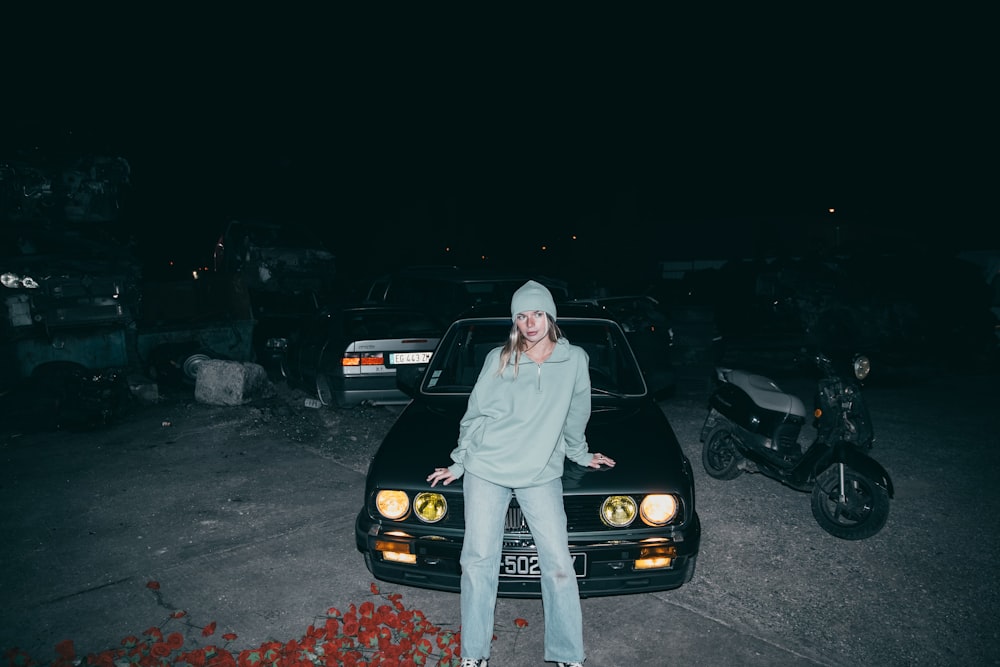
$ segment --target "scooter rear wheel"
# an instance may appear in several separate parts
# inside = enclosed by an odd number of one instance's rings
[[[879,532],[886,522],[889,511],[889,499],[887,491],[867,477],[848,467],[844,467],[844,492],[841,498],[839,465],[835,464],[820,474],[813,489],[811,505],[814,517],[821,527],[832,535],[845,540],[857,540],[867,538]]]
[[[702,453],[702,460],[704,468],[708,475],[714,478],[722,480],[732,480],[739,476],[743,471],[739,466],[743,459],[736,446],[734,437],[729,427],[725,425],[719,425],[712,429],[704,441]]]

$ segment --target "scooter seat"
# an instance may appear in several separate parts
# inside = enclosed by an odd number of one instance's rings
[[[732,384],[747,393],[756,404],[765,409],[798,416],[805,418],[807,413],[804,404],[797,396],[785,393],[768,377],[735,369],[726,372],[726,379]]]

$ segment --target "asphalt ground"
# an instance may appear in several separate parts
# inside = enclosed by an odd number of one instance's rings
[[[370,589],[374,581],[354,547],[353,522],[363,491],[364,467],[393,416],[375,408],[352,411],[309,410],[295,393],[236,408],[203,405],[181,390],[152,405],[137,406],[106,427],[85,431],[10,428],[16,415],[5,414],[0,439],[0,654],[16,645],[42,663],[53,661],[57,642],[71,639],[79,656],[119,647],[123,638],[155,626],[187,632],[190,647],[212,643],[234,651],[298,639],[331,608],[385,601]],[[886,529],[868,540],[847,543],[824,534],[809,515],[808,495],[749,474],[729,483],[708,479],[698,465],[698,432],[709,387],[703,372],[678,378],[687,393],[663,404],[694,467],[704,539],[695,580],[676,591],[583,600],[588,666],[667,665],[1000,664],[1000,633],[994,620],[1000,593],[995,557],[999,548],[1000,470],[997,374],[950,378],[931,371],[914,381],[867,390],[880,441],[874,456],[891,472],[897,490]],[[502,599],[498,603],[492,665],[543,665],[541,601]],[[442,629],[458,630],[460,597],[454,594],[379,583],[380,595],[399,594],[405,608],[419,610]],[[218,628],[210,638],[200,634],[210,622]],[[184,610],[183,623],[168,618]]]
[[[123,638],[153,627],[186,631],[194,643],[224,645],[234,652],[270,641],[286,642],[300,637],[332,607],[341,609],[373,599],[372,579],[354,545],[353,522],[363,490],[363,473],[324,454],[308,442],[295,442],[258,406],[216,407],[181,398],[135,409],[109,427],[85,432],[49,431],[4,434],[0,447],[2,466],[0,532],[0,651],[18,647],[43,664],[56,658],[55,644],[70,638],[79,656],[119,647]],[[632,596],[583,600],[588,665],[810,665],[819,663],[772,642],[745,633],[671,601],[670,593],[642,596],[641,610]],[[541,601],[500,600],[492,665],[543,665]],[[398,593],[405,608],[418,609],[441,628],[458,630],[460,601],[457,595],[379,583],[381,594]],[[203,639],[198,629],[214,621],[215,635]],[[168,617],[183,609],[188,629]],[[220,637],[229,632],[238,636],[227,644]],[[514,619],[525,619],[528,625],[518,629]]]

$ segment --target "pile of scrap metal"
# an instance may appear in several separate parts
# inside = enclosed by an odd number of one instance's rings
[[[86,157],[65,161],[20,160],[0,161],[0,396],[19,406],[14,413],[52,427],[89,426],[107,423],[128,394],[129,376],[145,376],[155,380],[179,378],[192,384],[197,360],[216,357],[248,362],[252,356],[253,317],[241,281],[211,276],[169,284],[153,284],[143,281],[142,267],[119,224],[119,197],[129,182],[129,164],[122,158]]]
[[[320,313],[323,307],[333,301],[337,286],[336,257],[326,247],[323,241],[312,233],[308,225],[280,224],[269,220],[230,220],[221,233],[213,250],[213,268],[217,275],[238,277],[246,287],[254,318],[253,350],[254,360],[265,368],[272,379],[280,380],[285,374],[284,355],[300,334],[304,322]]]

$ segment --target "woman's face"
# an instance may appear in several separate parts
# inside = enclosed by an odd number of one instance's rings
[[[545,311],[526,311],[517,314],[515,318],[515,323],[522,336],[530,343],[535,343],[548,335],[548,319]]]

